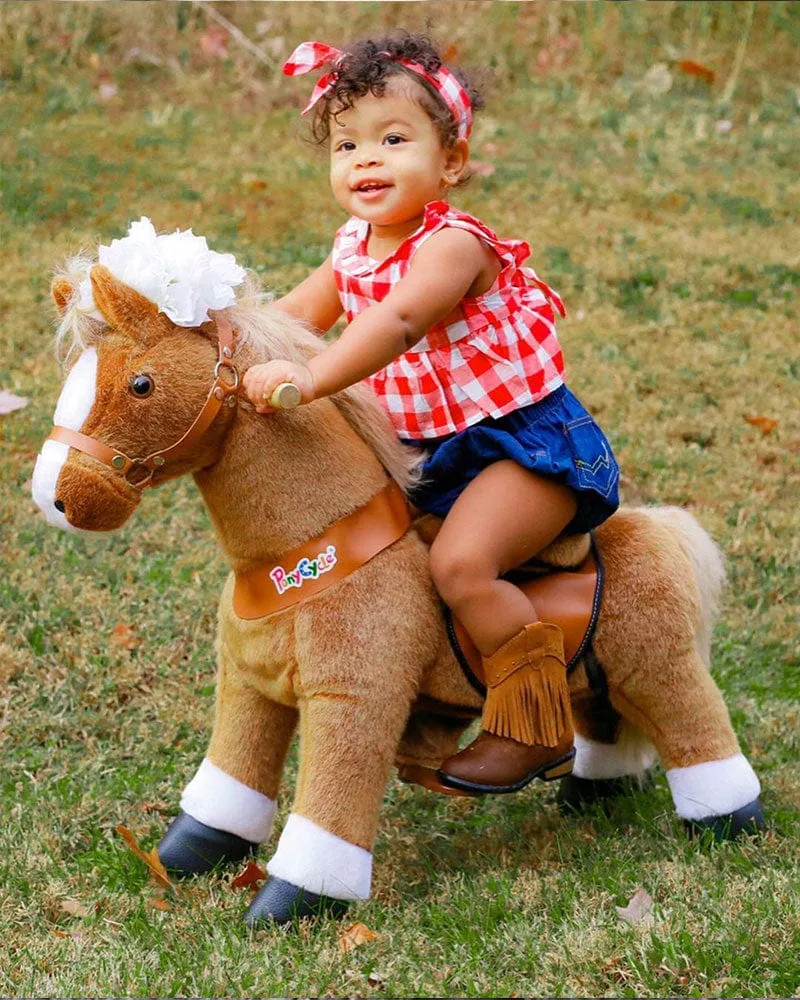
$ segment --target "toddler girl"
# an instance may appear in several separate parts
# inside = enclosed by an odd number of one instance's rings
[[[462,74],[446,67],[427,38],[405,35],[360,42],[340,51],[314,41],[300,44],[283,68],[289,76],[325,67],[304,113],[312,110],[315,136],[330,146],[330,178],[334,197],[351,218],[338,230],[329,259],[276,305],[320,331],[329,330],[344,309],[349,324],[338,339],[305,366],[278,360],[250,368],[244,379],[245,391],[262,413],[279,382],[295,382],[305,404],[367,378],[402,439],[425,449],[424,481],[411,498],[420,509],[445,518],[430,553],[431,572],[439,593],[464,625],[484,659],[487,690],[480,737],[441,765],[440,778],[448,785],[472,792],[511,792],[535,779],[568,774],[575,752],[561,632],[557,626],[536,620],[528,599],[502,576],[536,555],[561,533],[586,532],[610,516],[617,507],[618,469],[606,439],[590,415],[564,384],[562,355],[554,323],[554,309],[564,316],[562,300],[523,263],[531,252],[524,241],[501,239],[478,219],[450,207],[446,196],[467,173],[472,112],[480,97]]]

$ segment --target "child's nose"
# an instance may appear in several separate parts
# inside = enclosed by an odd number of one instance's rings
[[[362,148],[358,160],[359,166],[369,167],[381,164],[382,160],[380,151],[380,147],[373,147],[371,148]]]

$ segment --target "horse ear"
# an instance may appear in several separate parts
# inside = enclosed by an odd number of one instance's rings
[[[128,285],[118,279],[103,265],[95,265],[90,272],[94,303],[102,315],[111,326],[134,335],[139,339],[147,340],[162,335],[171,325],[167,317],[160,313],[156,305]]]
[[[59,313],[63,315],[69,305],[70,301],[75,293],[75,289],[69,280],[62,276],[58,276],[51,282],[51,294]]]

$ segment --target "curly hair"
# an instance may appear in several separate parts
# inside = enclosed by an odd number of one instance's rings
[[[433,122],[446,149],[454,145],[458,137],[458,124],[439,94],[425,79],[402,66],[395,60],[402,59],[418,63],[432,75],[443,65],[443,61],[431,40],[426,35],[397,32],[383,37],[365,39],[347,46],[337,67],[337,77],[332,87],[314,108],[311,129],[314,140],[321,145],[329,140],[331,118],[352,108],[358,99],[369,94],[382,97],[391,78],[401,76],[411,79],[418,85],[420,103]],[[484,102],[481,94],[462,70],[447,66],[448,70],[455,76],[467,92],[474,112],[482,107]]]

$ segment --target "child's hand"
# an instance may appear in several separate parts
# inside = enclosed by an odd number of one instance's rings
[[[279,384],[286,382],[294,383],[300,391],[302,404],[309,403],[316,398],[313,376],[308,368],[304,365],[283,360],[276,360],[252,366],[245,374],[243,380],[243,388],[247,397],[259,413],[270,413],[276,410],[269,405],[270,397]]]

